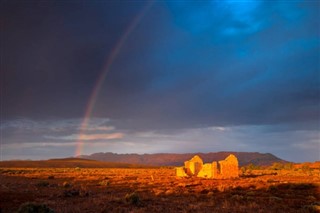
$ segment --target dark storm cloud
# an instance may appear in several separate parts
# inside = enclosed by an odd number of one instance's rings
[[[89,126],[84,130],[87,140],[84,146],[85,155],[103,150],[118,152],[146,152],[239,151],[252,151],[271,152],[290,160],[319,160],[320,76],[319,1],[165,1],[153,2],[148,10],[144,10],[148,1],[85,1],[6,1],[0,6],[1,48],[1,143],[7,159],[17,156],[28,158],[41,158],[73,155],[83,116],[94,87],[109,57],[138,16],[142,17],[123,43],[111,66],[94,106]]]
[[[247,3],[230,1],[225,3],[221,2],[169,2],[164,10],[163,5],[156,5],[148,15],[148,19],[142,21],[141,25],[148,29],[156,29],[148,31],[138,28],[131,36],[106,80],[105,87],[99,100],[96,113],[110,117],[132,119],[134,123],[139,123],[142,127],[173,128],[207,125],[269,124],[316,121],[319,117],[319,87],[320,83],[319,70],[319,15],[316,11],[319,6],[318,2],[297,2],[261,3],[255,2]],[[139,40],[146,38],[145,45]],[[127,59],[126,63],[120,59]]]
[[[1,40],[2,46],[2,63],[1,71],[4,108],[4,114],[9,117],[16,116],[44,118],[49,116],[72,117],[79,117],[84,113],[85,107],[97,78],[110,51],[115,43],[124,31],[141,7],[141,3],[129,3],[103,2],[99,3],[81,4],[75,1],[58,2],[29,1],[25,2],[17,1],[4,2],[1,8],[2,26]]]
[[[280,2],[276,3],[262,2],[236,2],[232,1],[180,2],[156,2],[129,36],[112,66],[101,91],[93,115],[123,120],[136,122],[135,127],[174,128],[208,125],[263,124],[308,121],[317,119],[319,115],[319,16],[317,12],[318,2]],[[83,5],[71,2],[63,4],[45,3],[24,4],[10,3],[5,4],[3,27],[4,59],[4,115],[9,116],[31,116],[40,118],[45,116],[78,117],[83,114],[94,85],[111,50],[143,7],[144,3],[88,3]]]

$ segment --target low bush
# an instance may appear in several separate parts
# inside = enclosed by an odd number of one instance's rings
[[[54,213],[54,211],[50,208],[48,207],[44,204],[40,204],[27,202],[27,203],[22,204],[19,208],[17,212],[20,213]]]
[[[66,197],[72,197],[79,196],[80,195],[80,191],[77,189],[69,189],[71,190],[66,190],[63,192],[63,196]]]
[[[97,184],[100,186],[109,186],[110,183],[109,180],[104,180],[102,181],[101,181]]]
[[[126,202],[127,202],[134,205],[138,205],[140,203],[140,199],[139,195],[135,192],[134,192],[130,194],[126,194],[125,198]]]
[[[45,181],[41,181],[37,183],[36,186],[39,187],[45,187],[49,186],[49,182]]]

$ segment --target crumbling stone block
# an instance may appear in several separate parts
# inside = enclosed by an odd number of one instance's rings
[[[176,176],[181,177],[188,177],[188,176],[185,171],[185,168],[183,167],[176,167]]]
[[[212,162],[212,169],[213,171],[212,178],[218,178],[218,174],[219,170],[218,171],[218,166],[217,162],[213,161],[215,162]]]

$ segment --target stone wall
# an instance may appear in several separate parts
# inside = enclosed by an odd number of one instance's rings
[[[239,175],[238,162],[237,158],[233,155],[229,155],[225,160],[219,161],[220,169],[220,175],[219,173],[220,178],[231,178],[238,177]]]
[[[183,164],[185,164],[186,173],[191,176],[196,175],[197,175],[202,168],[203,164],[203,162],[201,158],[197,155],[195,155],[191,160],[187,161]]]
[[[213,169],[212,165],[213,164],[207,163],[203,165],[202,170],[198,173],[197,177],[209,178],[213,178]]]

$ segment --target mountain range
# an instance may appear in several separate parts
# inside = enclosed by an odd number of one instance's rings
[[[81,155],[76,157],[80,158],[100,161],[122,163],[126,163],[142,165],[163,166],[182,166],[185,161],[191,159],[195,155],[199,155],[203,159],[204,163],[208,163],[214,161],[224,160],[228,155],[233,154],[237,157],[239,162],[239,166],[243,166],[247,165],[252,164],[259,166],[269,166],[276,162],[282,163],[286,163],[287,161],[281,159],[272,154],[268,153],[248,152],[221,152],[199,153],[193,153],[177,154],[169,153],[147,154],[119,154],[108,152],[104,153],[96,153],[89,155]]]
[[[138,165],[129,163],[111,162],[103,162],[94,160],[77,158],[62,158],[60,159],[38,160],[18,160],[0,161],[0,169],[1,167],[12,168],[77,168],[75,167],[84,168],[146,168],[146,166],[142,165]]]

